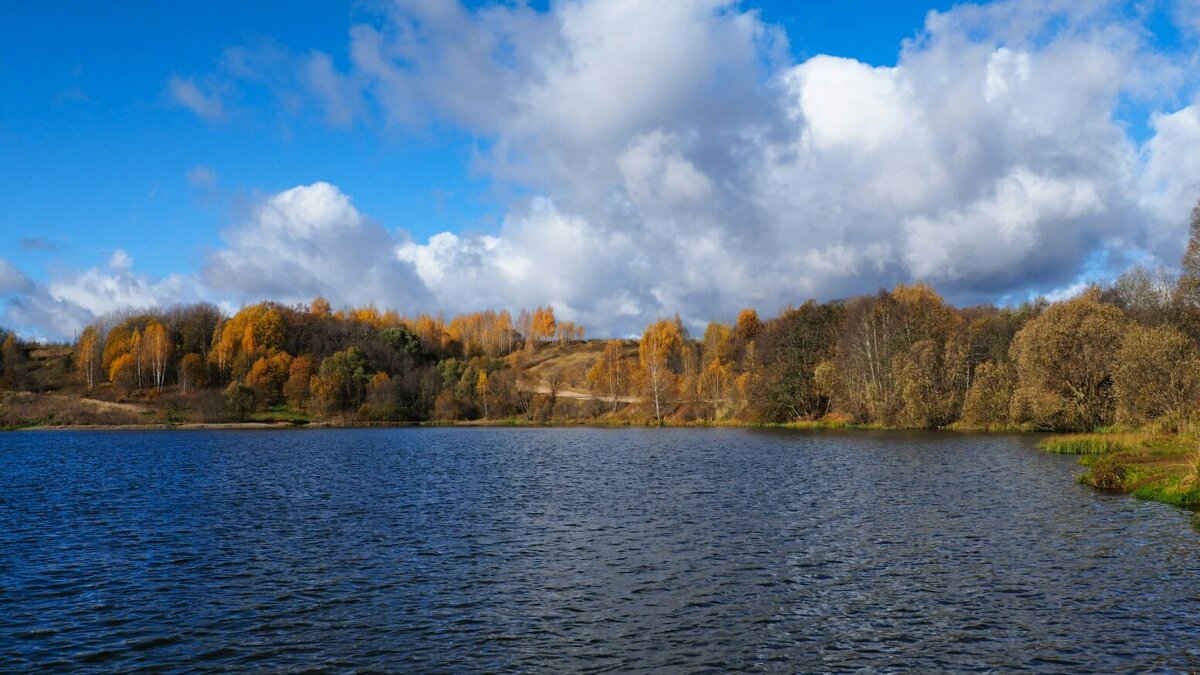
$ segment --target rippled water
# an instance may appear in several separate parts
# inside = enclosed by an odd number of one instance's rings
[[[400,429],[263,432],[14,433],[0,436],[0,671],[172,669],[456,671],[671,670],[1136,670],[1200,668],[1200,538],[1176,509],[1093,492],[1073,484],[1074,459],[1038,453],[1026,437],[871,433],[781,433],[738,430]]]

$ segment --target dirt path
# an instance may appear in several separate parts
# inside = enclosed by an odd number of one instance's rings
[[[134,404],[113,402],[81,397],[74,397],[56,394],[47,394],[46,398],[66,405],[75,402],[87,405],[97,410],[107,412],[122,412],[140,415],[155,412],[150,407]]]
[[[599,400],[607,402],[611,402],[611,398],[600,396],[587,392],[563,388],[560,388],[557,395],[563,398],[582,400]],[[532,392],[540,394],[551,394],[551,389],[547,385],[541,384],[533,386]],[[636,403],[640,401],[640,398],[629,396],[618,396],[617,399],[619,403]]]

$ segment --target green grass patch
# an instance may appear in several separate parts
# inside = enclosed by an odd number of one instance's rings
[[[1070,434],[1052,436],[1044,439],[1037,444],[1039,448],[1048,452],[1060,454],[1095,455],[1134,450],[1141,446],[1142,439],[1139,435],[1125,434]]]
[[[1078,477],[1080,483],[1099,489],[1128,493],[1139,499],[1158,502],[1189,510],[1200,511],[1200,452],[1194,434],[1166,434],[1145,430],[1139,431],[1118,431],[1052,436],[1040,442],[1038,447],[1050,452],[1081,455],[1079,462],[1088,469]]]
[[[1133,496],[1139,499],[1158,502],[1194,511],[1200,511],[1200,486],[1188,485],[1184,482],[1179,480],[1166,479],[1161,481],[1144,484],[1137,487],[1132,491]]]
[[[15,431],[43,426],[45,425],[45,422],[40,420],[34,420],[30,421],[25,421],[13,424],[6,424],[0,425],[0,432],[5,431]]]

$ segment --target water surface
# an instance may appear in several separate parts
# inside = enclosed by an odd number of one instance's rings
[[[0,671],[172,669],[275,671],[303,668],[398,671],[731,670],[1182,670],[1200,668],[1200,537],[1174,508],[1094,492],[1073,483],[1074,459],[1038,453],[1030,437],[856,432],[776,432],[712,429],[398,429],[176,432],[14,433],[0,436]]]

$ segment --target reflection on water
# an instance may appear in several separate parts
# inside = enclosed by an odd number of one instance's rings
[[[1180,513],[1167,507],[1099,494],[1073,484],[1074,460],[1038,453],[1031,438],[942,434],[757,432],[741,430],[399,429],[262,432],[16,433],[0,437],[0,670],[44,671],[90,665],[105,671],[149,666],[279,671],[298,667],[397,670],[656,670],[1031,669],[1077,671],[1200,667],[1200,539]]]

